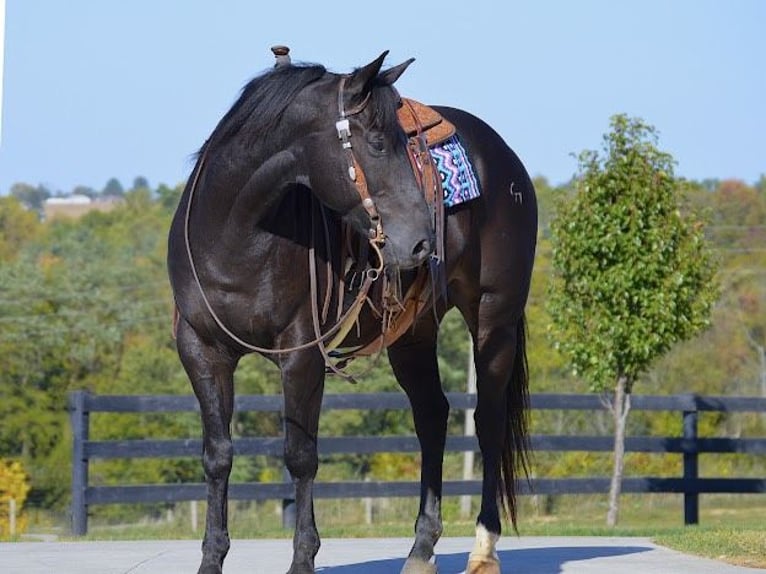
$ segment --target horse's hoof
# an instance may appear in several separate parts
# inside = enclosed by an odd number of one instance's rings
[[[220,564],[210,563],[202,563],[199,569],[197,574],[222,574],[222,567]]]
[[[500,564],[498,560],[491,557],[470,557],[466,569],[465,574],[501,574]]]
[[[314,570],[313,566],[305,564],[299,564],[293,563],[290,569],[287,574],[315,574],[315,570]]]
[[[401,571],[401,574],[437,574],[437,566],[433,563],[414,558],[408,558],[405,563]]]

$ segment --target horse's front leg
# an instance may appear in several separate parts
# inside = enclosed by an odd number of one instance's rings
[[[314,574],[314,559],[320,547],[320,540],[315,521],[313,498],[313,485],[318,467],[317,438],[319,418],[324,386],[324,362],[319,352],[313,351],[293,353],[281,363],[284,401],[285,433],[284,459],[295,486],[296,523],[293,542],[293,560],[288,574]]]
[[[204,343],[189,324],[182,319],[178,325],[177,340],[178,351],[183,365],[190,379],[200,406],[203,429],[203,465],[207,486],[207,508],[205,532],[202,546],[203,556],[198,574],[218,574],[222,572],[222,565],[230,545],[227,523],[227,500],[228,482],[233,460],[233,451],[230,429],[233,407],[233,374],[238,359],[216,347]]]
[[[445,443],[449,405],[442,390],[436,354],[436,325],[429,316],[429,321],[422,321],[415,332],[406,334],[389,349],[388,356],[398,381],[407,394],[412,408],[416,431],[421,447],[421,487],[419,511],[415,526],[415,540],[401,574],[435,574],[436,568],[432,561],[435,545],[443,531],[441,512],[443,457]]]

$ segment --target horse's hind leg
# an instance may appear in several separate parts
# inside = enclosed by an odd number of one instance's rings
[[[202,545],[203,557],[198,574],[217,574],[222,572],[222,564],[230,546],[230,541],[227,526],[227,495],[229,475],[232,467],[233,451],[230,429],[233,407],[233,373],[237,362],[236,358],[202,341],[189,324],[182,319],[178,325],[177,340],[178,352],[199,402],[203,427],[203,464],[207,486],[207,508],[205,532]]]
[[[431,562],[435,545],[442,533],[441,507],[443,456],[445,444],[449,405],[441,387],[436,354],[436,324],[429,315],[419,323],[414,333],[408,333],[389,348],[388,355],[397,379],[409,398],[413,413],[416,431],[421,447],[421,487],[419,511],[415,526],[415,540],[401,574],[431,574],[437,571]]]
[[[290,354],[281,364],[284,402],[285,430],[284,460],[295,484],[296,504],[296,524],[293,542],[293,560],[288,574],[314,574],[314,559],[320,546],[320,540],[315,521],[313,498],[313,484],[318,468],[317,438],[319,417],[324,386],[324,362],[320,354],[314,350],[306,352]]]
[[[485,293],[480,299],[477,328],[473,331],[477,379],[477,406],[475,412],[476,430],[483,461],[483,473],[481,507],[476,526],[476,542],[468,563],[466,574],[500,574],[500,566],[494,546],[501,532],[501,525],[498,498],[505,499],[515,526],[515,495],[513,482],[514,474],[513,467],[524,457],[525,436],[526,430],[522,418],[526,397],[526,373],[524,365],[524,325],[521,313],[511,310],[519,308],[510,304],[502,295]]]

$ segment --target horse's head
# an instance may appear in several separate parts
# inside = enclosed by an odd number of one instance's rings
[[[383,264],[404,269],[418,266],[433,252],[434,238],[430,213],[413,171],[406,138],[397,118],[397,109],[402,103],[393,85],[413,59],[381,73],[381,68],[386,51],[379,58],[348,75],[327,74],[328,80],[312,85],[301,94],[292,108],[292,113],[314,116],[308,121],[310,133],[302,138],[301,154],[307,163],[309,185],[320,200],[338,213],[355,229],[381,247]]]

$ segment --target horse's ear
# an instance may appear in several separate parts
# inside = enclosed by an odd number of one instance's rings
[[[379,73],[379,80],[385,85],[391,86],[395,83],[408,67],[411,63],[415,61],[415,58],[411,58],[396,66]]]
[[[372,88],[372,83],[378,75],[385,59],[389,52],[387,49],[377,58],[368,64],[354,71],[349,78],[347,84],[347,89],[353,100],[362,101]]]

